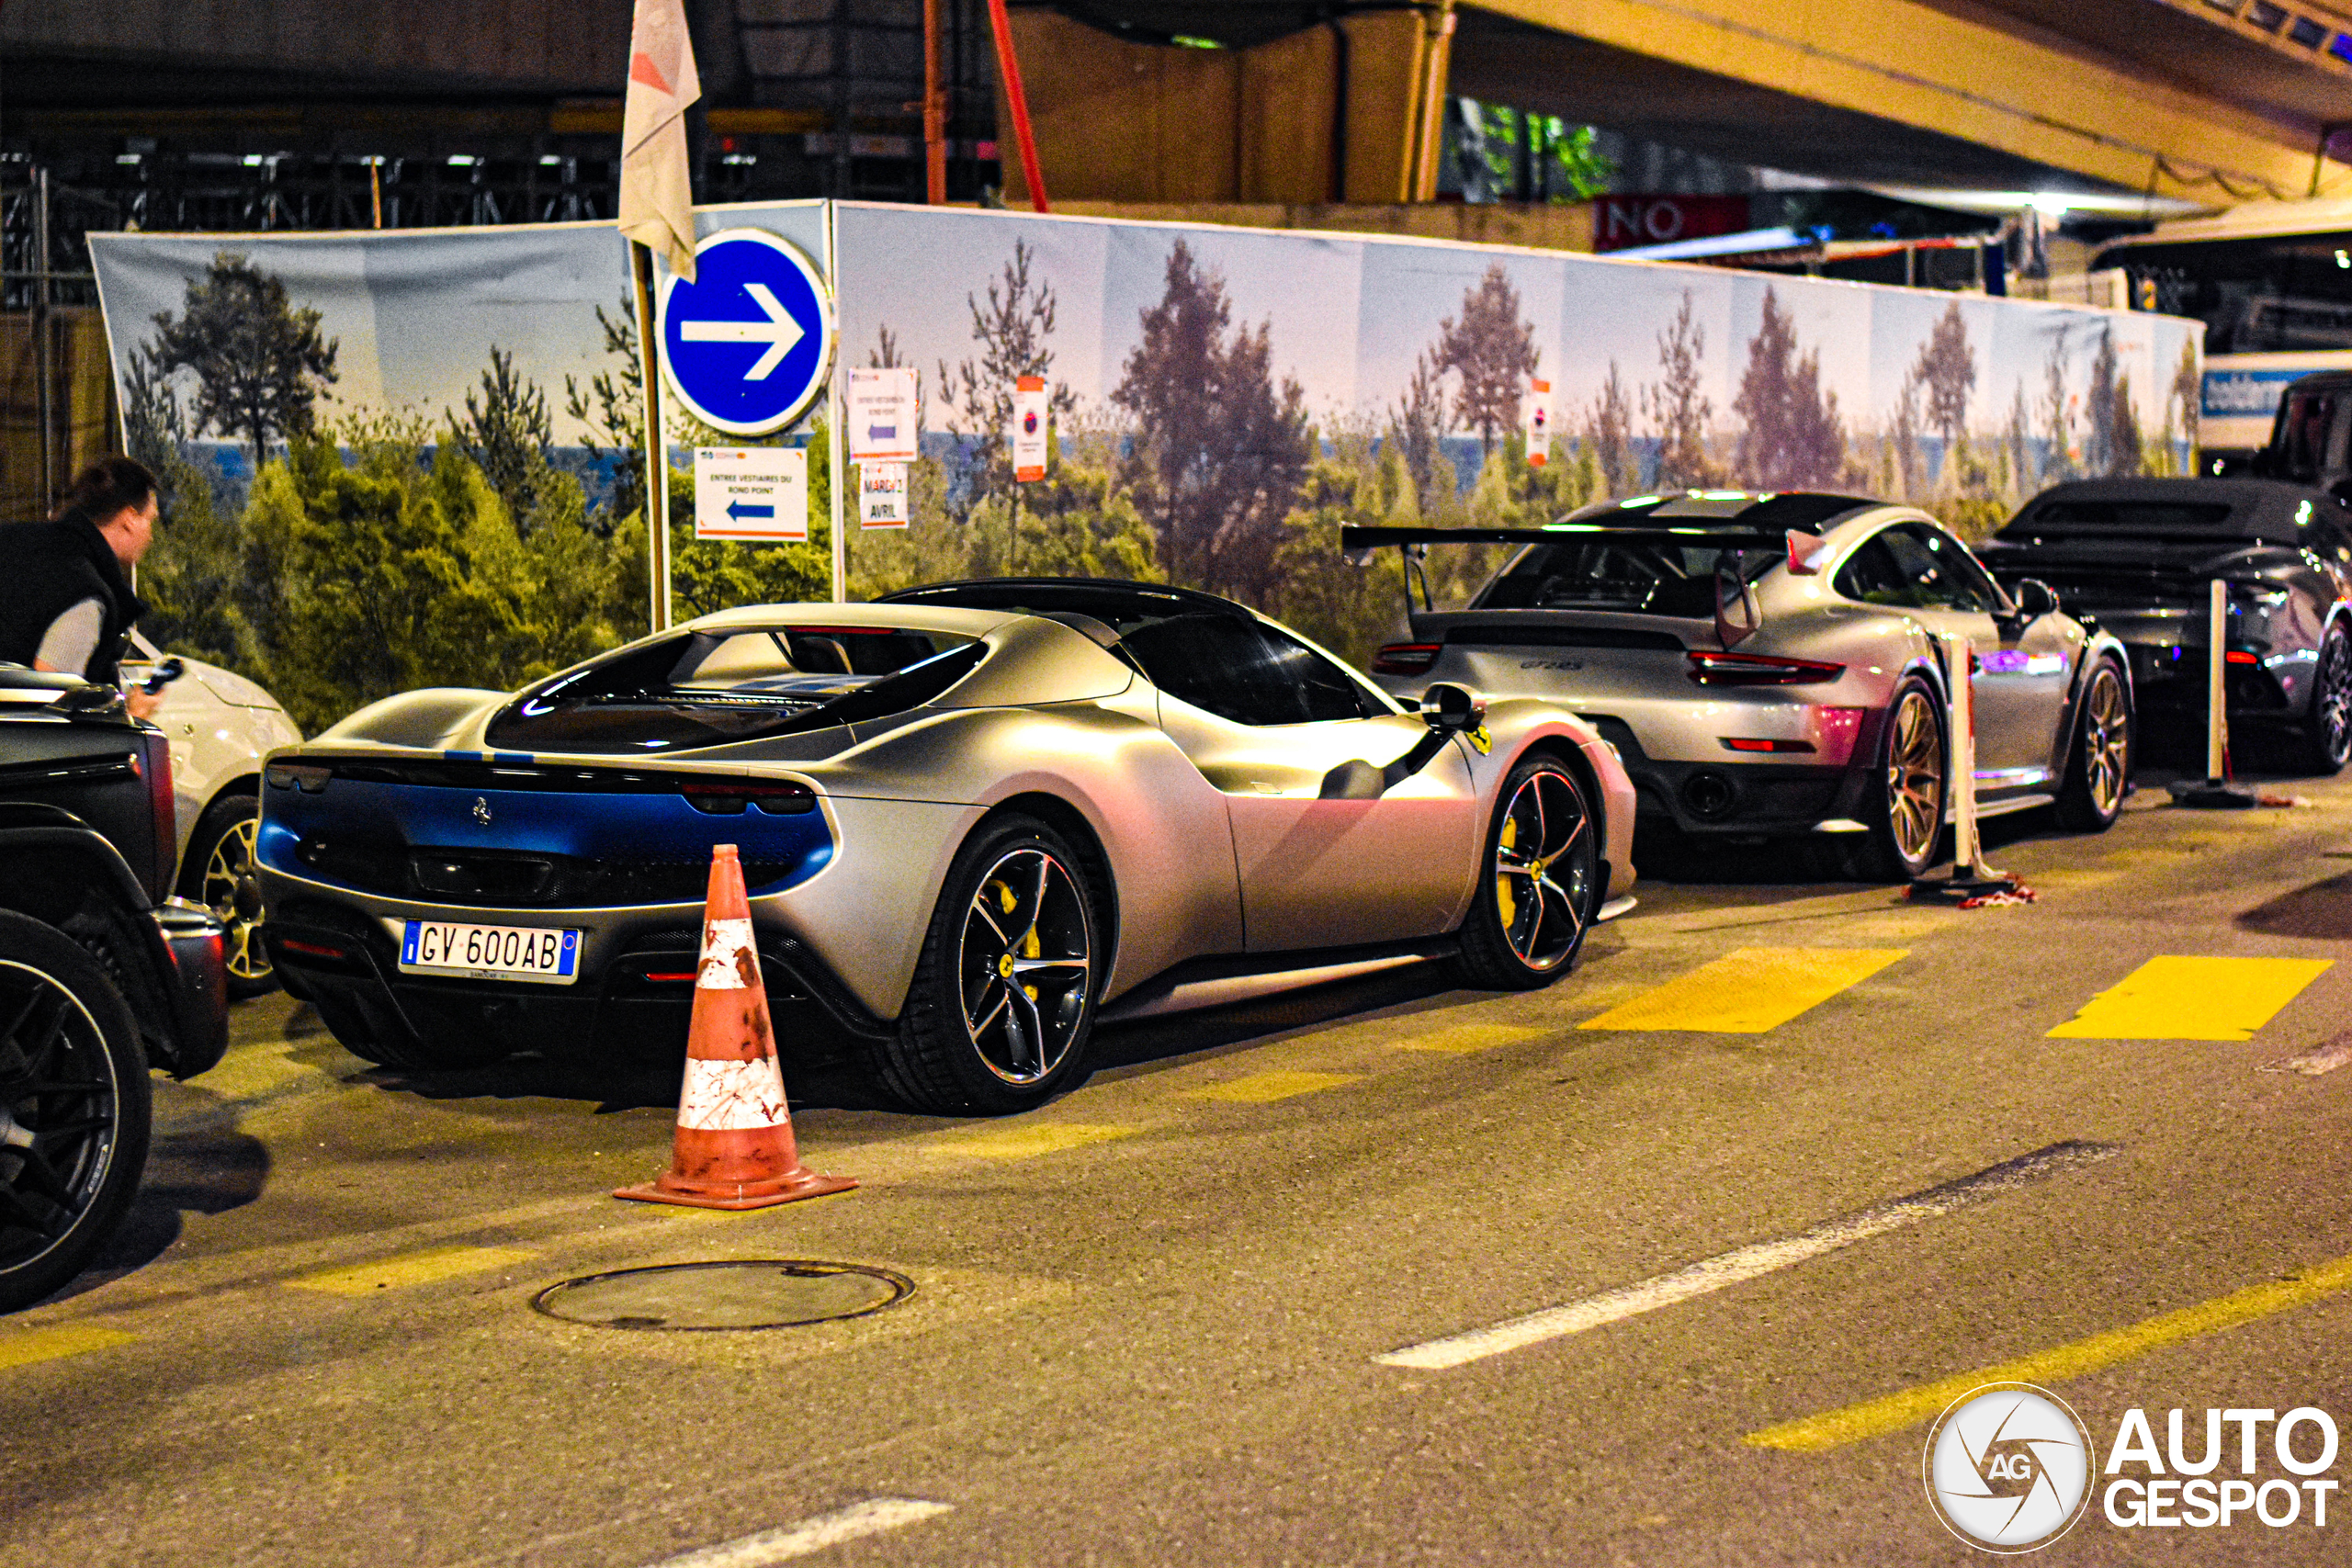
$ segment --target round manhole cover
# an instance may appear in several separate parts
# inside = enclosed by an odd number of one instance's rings
[[[794,1325],[867,1314],[895,1305],[913,1292],[913,1281],[896,1272],[868,1266],[802,1259],[766,1259],[686,1263],[619,1270],[562,1282],[541,1292],[532,1303],[539,1312],[565,1321],[612,1328],[658,1330],[737,1330]]]

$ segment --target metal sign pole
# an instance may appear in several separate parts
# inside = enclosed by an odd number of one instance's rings
[[[831,603],[845,603],[846,559],[843,496],[847,482],[845,463],[846,369],[842,356],[836,350],[828,385],[829,509],[831,565]],[[825,278],[837,307],[842,296],[838,274],[837,203],[828,202],[825,210]]]
[[[631,241],[632,276],[639,326],[645,425],[646,518],[649,549],[649,633],[666,631],[672,624],[671,564],[668,520],[668,461],[659,407],[661,373],[657,322],[652,306],[652,254],[646,246]]]

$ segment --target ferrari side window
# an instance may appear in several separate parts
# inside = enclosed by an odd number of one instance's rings
[[[1363,716],[1368,705],[1346,673],[1329,667],[1309,649],[1239,616],[1189,614],[1157,622],[1127,633],[1121,642],[1156,686],[1186,703],[1237,723],[1261,727]]]

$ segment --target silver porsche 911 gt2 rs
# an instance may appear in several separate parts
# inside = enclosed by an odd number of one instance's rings
[[[2113,637],[2064,614],[2046,584],[2021,581],[2014,596],[1996,583],[1961,542],[1922,512],[1865,500],[1811,493],[1684,492],[1600,503],[1541,529],[1345,528],[1341,546],[1354,554],[1396,545],[1413,560],[1436,542],[1510,542],[1521,546],[1461,611],[1438,613],[1424,604],[1410,614],[1411,640],[1381,649],[1372,671],[1390,693],[1411,695],[1434,680],[1549,699],[1587,717],[1617,747],[1637,788],[1643,824],[1694,838],[1807,836],[1858,875],[1916,879],[1932,863],[1951,807],[1944,662],[1934,634],[1962,634],[1973,649],[1977,798],[1985,816],[2053,803],[2068,827],[2103,830],[2122,808],[2132,757],[2132,689],[2125,652]]]
[[[739,845],[762,955],[790,1049],[792,1004],[831,1017],[900,1097],[926,1110],[1005,1111],[1034,1105],[1080,1077],[1094,1018],[1178,1010],[1440,956],[1476,987],[1535,987],[1567,971],[1604,897],[1631,885],[1632,786],[1610,749],[1582,719],[1538,699],[1485,702],[1458,686],[1403,705],[1324,652],[1243,607],[1206,594],[1138,584],[1010,579],[918,589],[873,604],[795,604],[732,610],[640,641],[513,694],[427,689],[382,701],[268,761],[259,846],[266,939],[290,989],[358,1055],[408,1068],[486,1063],[526,1045],[557,1050],[683,1039],[712,845]]]

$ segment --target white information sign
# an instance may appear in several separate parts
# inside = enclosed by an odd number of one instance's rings
[[[919,391],[916,369],[910,367],[849,369],[846,402],[846,432],[850,461],[910,463],[919,457]]]
[[[1015,479],[1023,483],[1041,480],[1046,477],[1048,448],[1050,392],[1043,378],[1023,376],[1017,379],[1012,412],[1012,425],[1008,433]]]
[[[699,539],[798,542],[808,538],[808,455],[804,447],[697,448],[695,462],[695,536]]]
[[[901,462],[866,462],[859,464],[859,518],[863,528],[904,528],[910,526],[909,483],[909,466]]]
[[[1548,380],[1530,378],[1523,394],[1523,416],[1527,463],[1532,468],[1546,465],[1552,431],[1552,387]]]

